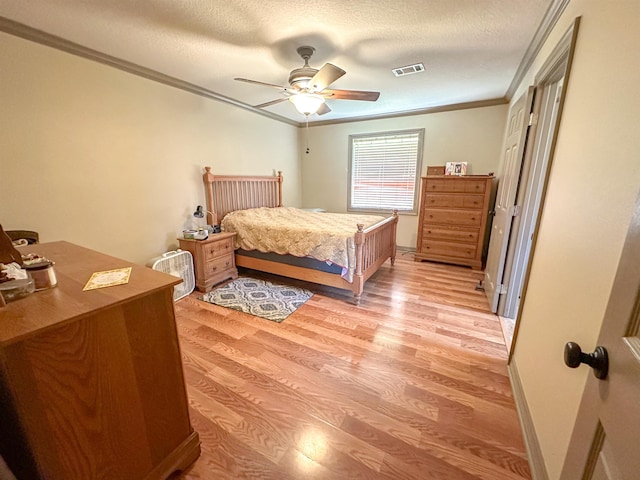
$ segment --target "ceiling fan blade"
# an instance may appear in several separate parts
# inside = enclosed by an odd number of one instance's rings
[[[282,102],[288,100],[288,97],[284,97],[272,101],[257,105],[254,106],[254,108],[263,108],[277,104]]]
[[[322,91],[322,95],[328,98],[333,99],[350,100],[373,101],[377,101],[380,95],[380,92],[368,91],[344,90],[327,89]]]
[[[290,89],[292,88],[279,85],[258,81],[242,78],[234,78],[234,80],[240,81],[242,82],[254,84],[271,87],[281,89],[288,90],[292,90]]]
[[[326,63],[314,76],[308,83],[308,88],[312,91],[318,92],[324,90],[329,85],[347,73],[340,68],[330,63]]]
[[[332,111],[331,110],[326,103],[323,103],[319,108],[316,113],[319,115],[323,115],[328,113]]]

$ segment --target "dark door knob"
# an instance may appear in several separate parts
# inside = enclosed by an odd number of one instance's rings
[[[589,365],[594,371],[594,375],[599,379],[604,379],[607,377],[608,369],[608,354],[606,349],[601,346],[597,346],[594,352],[587,354],[583,353],[580,346],[574,342],[569,342],[565,345],[564,354],[564,361],[567,366],[571,368],[576,368],[582,363]]]

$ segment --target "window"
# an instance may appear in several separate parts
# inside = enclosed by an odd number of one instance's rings
[[[388,212],[394,209],[407,213],[417,213],[418,183],[421,166],[424,129],[362,135],[353,135],[349,136],[350,148],[348,211],[359,211]]]

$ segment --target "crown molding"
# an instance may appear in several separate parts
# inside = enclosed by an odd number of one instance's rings
[[[527,49],[510,85],[505,94],[505,98],[510,101],[525,75],[533,63],[534,60],[569,3],[571,0],[552,0],[534,36]]]
[[[487,100],[445,105],[392,113],[364,116],[331,120],[310,122],[308,127],[322,126],[336,124],[358,122],[373,120],[385,119],[419,115],[454,111],[502,105],[509,103],[505,98],[496,98]]]
[[[212,91],[139,65],[100,52],[83,46],[62,38],[0,16],[0,31],[46,46],[97,62],[162,84],[180,89],[194,94],[236,106],[272,119],[298,127],[302,126],[302,123],[262,110]]]

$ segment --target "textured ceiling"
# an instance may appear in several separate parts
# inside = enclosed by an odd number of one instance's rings
[[[396,113],[504,97],[523,57],[552,0],[340,0],[295,2],[276,0],[259,1],[253,0],[3,0],[0,4],[1,16],[101,52],[168,75],[246,104],[254,105],[276,99],[281,95],[277,89],[233,81],[234,77],[243,77],[286,86],[290,70],[304,65],[295,48],[304,45],[314,46],[316,51],[309,64],[318,69],[329,61],[348,72],[330,87],[340,89],[373,90],[382,92],[377,102],[327,100],[332,112],[321,117],[314,115],[308,120],[329,120]],[[265,109],[296,122],[304,119],[288,101]],[[420,62],[425,65],[426,72],[396,78],[390,69]]]

